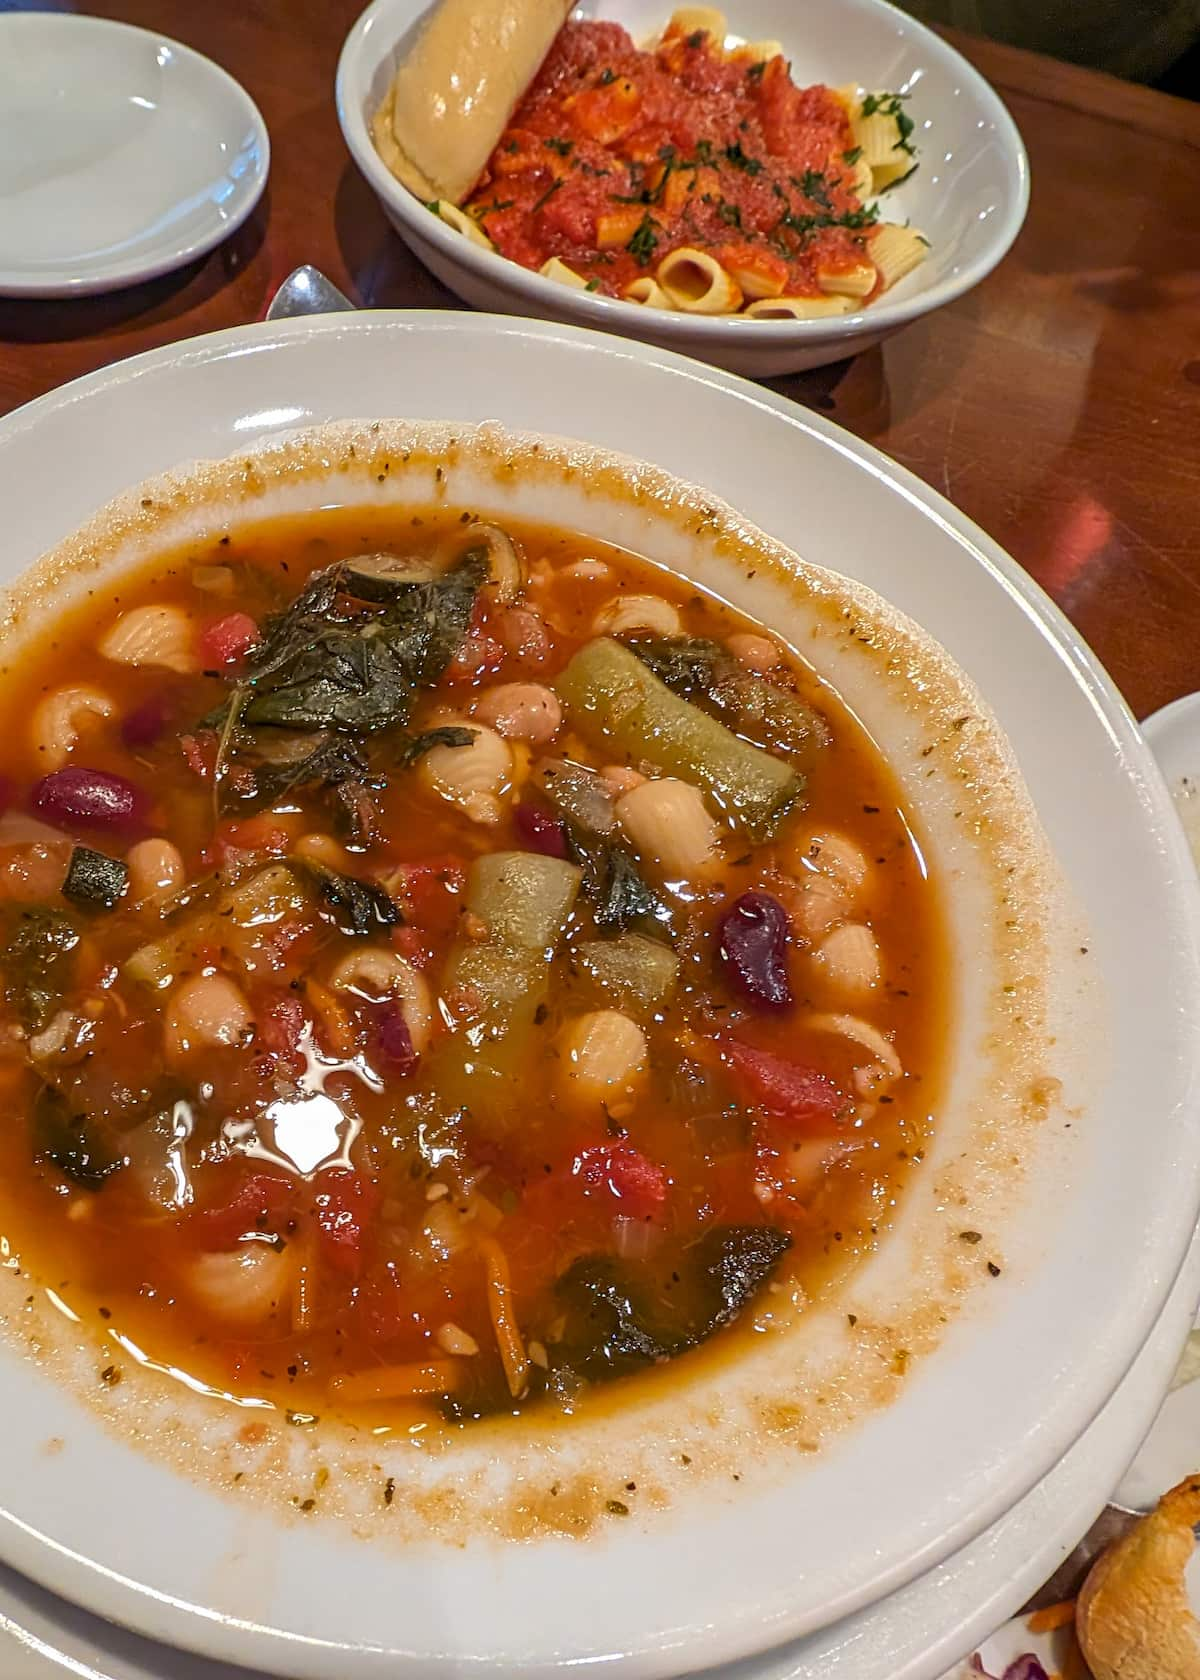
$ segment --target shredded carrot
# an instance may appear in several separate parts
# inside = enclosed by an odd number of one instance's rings
[[[1072,1599],[1042,1608],[1030,1614],[1026,1622],[1031,1633],[1037,1634],[1053,1632],[1074,1622],[1076,1601]]]
[[[433,1359],[428,1361],[382,1367],[335,1377],[330,1384],[331,1392],[343,1403],[353,1405],[448,1393],[456,1389],[461,1368],[453,1359]]]
[[[305,995],[320,1018],[327,1049],[337,1056],[350,1057],[356,1048],[354,1030],[347,1011],[329,988],[310,978],[305,979]]]
[[[510,1392],[514,1398],[523,1393],[528,1383],[529,1363],[524,1342],[513,1311],[511,1278],[507,1258],[499,1244],[492,1236],[480,1236],[476,1241],[486,1263],[488,1295],[490,1316]]]

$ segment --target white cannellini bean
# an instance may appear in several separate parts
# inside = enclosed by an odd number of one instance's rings
[[[548,743],[560,729],[562,718],[560,703],[552,690],[540,684],[519,682],[499,685],[484,692],[474,707],[474,715],[495,728],[501,736],[540,745]]]
[[[346,848],[330,835],[320,832],[313,832],[302,836],[295,844],[292,854],[344,874],[354,874],[354,862]]]
[[[78,744],[81,732],[89,719],[106,719],[113,715],[115,707],[110,697],[102,691],[89,685],[77,684],[62,687],[44,698],[34,709],[31,732],[33,746],[39,757],[39,769],[51,770],[62,768]]]
[[[172,995],[164,1018],[164,1037],[168,1058],[176,1059],[198,1049],[235,1046],[247,1043],[253,1031],[253,1018],[247,1002],[239,987],[224,974],[198,976],[182,983]]]
[[[583,1014],[567,1024],[559,1040],[562,1093],[577,1107],[588,1110],[609,1109],[631,1101],[648,1070],[648,1053],[645,1035],[635,1022],[617,1011],[606,1010]]]
[[[782,661],[782,651],[774,642],[765,637],[747,633],[737,633],[727,638],[726,645],[729,651],[745,668],[758,673],[765,673],[778,667]]]
[[[335,990],[351,992],[369,1001],[378,1001],[391,996],[399,1005],[414,1049],[419,1056],[426,1049],[432,1028],[433,1008],[428,984],[420,973],[396,953],[376,947],[351,951],[338,962],[331,974],[330,983]]]
[[[871,930],[861,923],[844,923],[824,936],[814,955],[826,979],[843,992],[855,997],[863,997],[880,983],[881,968],[878,944]]]
[[[641,854],[655,863],[668,878],[692,879],[705,871],[717,859],[719,830],[698,789],[691,784],[674,778],[660,778],[643,782],[622,795],[616,803],[618,821]]]
[[[197,661],[193,648],[194,635],[192,623],[181,608],[170,605],[145,605],[125,613],[110,627],[98,644],[99,652],[115,662],[136,666],[159,666],[184,674],[197,670]]]
[[[186,876],[182,855],[174,844],[165,839],[156,837],[137,842],[126,855],[131,901],[137,905],[159,905],[175,895],[184,885]]]
[[[676,608],[660,597],[648,594],[615,595],[600,608],[593,621],[593,630],[598,634],[618,634],[641,631],[667,636],[679,635],[682,631],[682,621]]]
[[[202,1254],[188,1263],[186,1278],[190,1294],[207,1309],[228,1322],[246,1325],[258,1323],[267,1318],[287,1300],[292,1286],[293,1258],[288,1249],[279,1252],[264,1242],[249,1241],[228,1252]]]
[[[510,787],[513,767],[512,751],[501,735],[491,728],[474,724],[468,719],[465,724],[472,729],[474,738],[471,745],[462,747],[436,746],[421,758],[418,773],[430,789],[462,810],[469,819],[484,825],[496,825],[503,815],[502,796]]]

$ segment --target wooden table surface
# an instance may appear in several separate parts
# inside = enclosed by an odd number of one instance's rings
[[[850,362],[772,382],[776,389],[827,414],[913,469],[994,535],[1055,597],[1110,669],[1139,716],[1200,684],[1200,549],[1195,534],[1200,468],[1200,107],[1011,49],[960,38],[958,43],[1000,90],[1026,139],[1032,165],[1033,201],[1024,232],[999,270],[972,294]],[[87,10],[166,32],[216,59],[244,84],[263,111],[274,147],[268,192],[245,228],[209,257],[172,276],[92,301],[0,301],[0,413],[98,365],[187,336],[259,318],[276,284],[298,263],[311,260],[362,305],[449,306],[455,302],[393,235],[343,147],[332,100],[336,57],[359,0],[87,0]],[[0,10],[28,7],[28,0],[0,0]]]

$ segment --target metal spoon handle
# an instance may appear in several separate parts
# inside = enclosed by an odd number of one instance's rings
[[[272,321],[300,316],[355,310],[355,306],[320,270],[306,263],[292,271],[277,290],[266,309],[265,320]]]

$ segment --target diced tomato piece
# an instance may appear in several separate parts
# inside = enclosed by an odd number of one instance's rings
[[[232,1248],[244,1234],[256,1231],[281,1232],[291,1218],[294,1200],[294,1184],[281,1174],[245,1169],[241,1164],[220,1169],[228,1187],[224,1197],[196,1208],[188,1217],[202,1231],[205,1242],[215,1249]]]
[[[393,929],[391,936],[391,943],[396,952],[413,967],[419,969],[426,969],[433,960],[434,952],[422,933],[415,927],[408,924]]]
[[[506,651],[503,645],[494,638],[479,631],[468,632],[446,669],[443,680],[450,684],[468,684],[476,681],[483,676],[497,671],[504,662]]]
[[[254,1009],[258,1040],[265,1050],[274,1056],[287,1056],[297,1051],[307,1020],[303,1005],[298,995],[290,990],[275,994]]]
[[[356,1276],[361,1269],[365,1236],[378,1208],[380,1197],[376,1184],[355,1169],[334,1168],[323,1173],[318,1182],[320,1187],[314,1199],[321,1242],[321,1256],[335,1269],[347,1275]]]
[[[435,936],[449,933],[456,925],[460,904],[460,897],[466,884],[466,868],[462,859],[452,853],[442,857],[406,864],[404,868],[403,902],[407,918],[425,931]]]
[[[661,1208],[666,1199],[669,1183],[666,1172],[631,1145],[624,1143],[603,1143],[584,1150],[575,1159],[571,1170],[587,1191],[607,1191],[622,1204],[622,1210],[635,1217],[648,1217]]]
[[[201,780],[210,780],[214,774],[218,745],[218,737],[214,731],[204,730],[195,735],[185,734],[180,737],[180,746],[189,770]]]
[[[292,842],[292,836],[279,818],[266,811],[245,819],[224,821],[214,832],[213,841],[218,867],[227,867],[259,854],[278,856],[288,852]]]
[[[760,1110],[771,1124],[769,1129],[785,1138],[819,1135],[831,1131],[837,1118],[846,1108],[848,1099],[833,1081],[819,1071],[768,1052],[732,1042],[722,1048],[749,1105]]]
[[[200,634],[198,647],[200,659],[204,668],[211,669],[235,664],[244,658],[247,652],[258,643],[260,635],[258,624],[251,616],[243,612],[234,612],[211,622]]]

